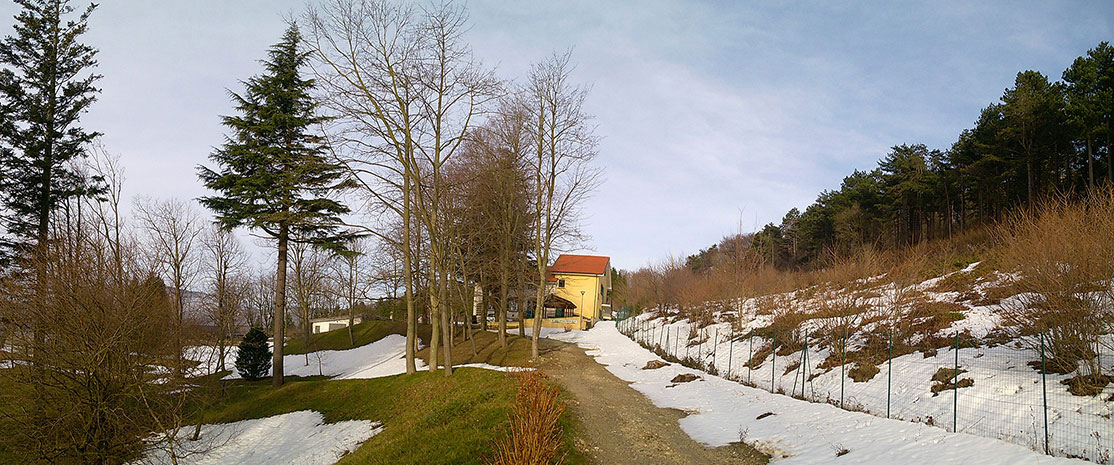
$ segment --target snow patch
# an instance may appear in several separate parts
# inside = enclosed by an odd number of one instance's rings
[[[361,443],[382,431],[380,423],[366,420],[355,420],[325,423],[323,415],[315,411],[305,410],[270,417],[222,424],[202,425],[200,439],[195,441],[179,438],[176,454],[178,465],[257,464],[271,463],[278,464],[326,465],[335,463],[343,456],[357,449]],[[142,462],[158,465],[170,465],[173,461],[168,451],[162,450],[149,454]],[[193,425],[181,429],[180,435],[187,437],[193,433]]]

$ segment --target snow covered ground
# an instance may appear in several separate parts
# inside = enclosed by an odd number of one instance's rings
[[[179,440],[177,463],[181,465],[252,464],[283,464],[322,465],[333,464],[346,454],[355,450],[363,442],[382,431],[378,422],[363,420],[342,421],[334,423],[325,423],[322,413],[306,410],[269,417],[223,424],[203,425],[199,441]],[[169,465],[173,462],[168,451],[158,451],[147,456],[140,463],[156,465]],[[187,437],[193,433],[193,427],[185,427],[180,434]]]
[[[674,364],[655,370],[641,370],[648,361],[660,359],[619,332],[613,322],[600,322],[593,330],[549,334],[551,338],[573,342],[584,348],[611,372],[645,395],[658,407],[678,409],[692,413],[680,421],[681,428],[694,439],[709,446],[720,446],[742,440],[771,455],[777,462],[786,464],[843,463],[887,464],[893,463],[921,464],[965,463],[969,465],[1032,463],[1036,464],[1085,463],[1079,460],[1046,456],[1019,445],[963,433],[952,433],[924,424],[882,418],[864,413],[847,411],[828,404],[807,402],[749,387],[726,379]],[[676,384],[669,381],[682,372],[699,375],[701,380]],[[840,450],[846,450],[845,455],[836,457]]]
[[[333,379],[367,379],[391,376],[405,373],[405,335],[391,334],[381,339],[360,347],[344,350],[331,350],[284,356],[284,370],[286,376],[327,376]],[[194,374],[201,375],[216,372],[218,356],[214,347],[206,346],[195,346],[186,351],[187,358],[200,363]],[[237,347],[231,347],[226,355],[226,368],[234,372],[223,379],[237,379],[241,377],[234,371]],[[479,368],[501,371],[513,371],[519,368],[498,366],[482,363],[454,365],[454,368],[466,367]],[[418,370],[427,369],[428,365],[420,359],[415,359]],[[418,347],[423,347],[419,340]]]

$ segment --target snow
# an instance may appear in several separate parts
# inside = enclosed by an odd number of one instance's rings
[[[334,380],[351,379],[368,379],[392,376],[405,373],[405,335],[391,334],[381,339],[360,347],[344,350],[333,350],[313,352],[307,354],[284,355],[284,376],[327,376]],[[194,375],[202,375],[216,372],[218,366],[215,346],[194,346],[186,351],[186,358],[200,363]],[[454,365],[454,368],[478,368],[499,371],[517,371],[521,368],[497,366],[484,363]],[[223,379],[236,379],[240,378],[234,367],[237,348],[232,346],[226,355],[226,368],[234,371]],[[416,367],[420,370],[427,369],[428,365],[422,359],[415,359]],[[267,377],[271,375],[272,371],[268,371]],[[418,347],[423,347],[419,340]]]
[[[405,373],[405,335],[391,334],[379,340],[353,349],[317,351],[306,354],[284,355],[284,376],[326,376],[336,379],[366,379],[390,376]],[[217,357],[213,355],[215,348],[202,346],[189,349],[186,356],[200,363],[198,371],[204,373],[215,372]],[[226,368],[234,372],[223,379],[237,379],[241,377],[234,369],[237,348],[232,347],[226,357]],[[426,365],[420,360],[416,360],[419,370]],[[271,375],[273,370],[269,370],[267,376]]]
[[[363,442],[382,431],[378,422],[363,420],[355,420],[325,423],[323,415],[315,411],[305,410],[265,418],[211,425],[202,425],[200,440],[194,441],[178,438],[177,463],[181,465],[252,464],[275,463],[314,465],[333,464],[346,454],[355,450]],[[146,456],[143,462],[155,465],[166,465],[174,463],[166,450],[158,450]],[[189,437],[193,431],[193,426],[186,426],[179,432],[180,436]]]
[[[830,462],[879,464],[900,463],[964,463],[968,465],[1007,463],[1087,463],[1078,460],[1046,456],[1023,446],[963,433],[953,433],[925,424],[882,418],[864,413],[847,411],[825,403],[812,403],[750,387],[675,364],[655,370],[641,370],[647,361],[660,359],[619,332],[613,322],[600,322],[592,330],[551,334],[551,338],[573,342],[584,348],[612,373],[646,396],[658,407],[678,409],[692,414],[680,420],[680,427],[695,440],[713,448],[742,440],[771,455],[777,463],[792,464],[826,463]],[[703,380],[676,384],[669,381],[682,372],[701,375]],[[837,459],[835,451],[841,447],[850,451]],[[773,413],[760,420],[756,417]]]

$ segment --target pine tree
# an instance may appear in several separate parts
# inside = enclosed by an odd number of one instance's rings
[[[267,335],[259,328],[252,328],[244,337],[238,347],[237,358],[235,362],[236,369],[242,378],[252,380],[263,378],[271,367],[271,360],[272,354],[267,345]]]
[[[286,273],[289,242],[310,243],[320,247],[340,250],[351,235],[339,231],[340,216],[350,211],[344,204],[327,196],[331,193],[349,186],[343,166],[327,158],[323,138],[310,130],[324,121],[316,112],[317,104],[310,94],[314,81],[300,77],[299,71],[309,55],[299,50],[300,36],[296,25],[291,25],[280,42],[270,48],[264,73],[246,81],[244,95],[231,93],[240,116],[225,116],[222,123],[232,131],[225,144],[211,155],[210,159],[219,165],[219,172],[203,166],[199,167],[199,176],[206,186],[220,194],[200,199],[203,204],[214,211],[221,226],[227,228],[242,226],[261,231],[276,241],[278,254],[276,278],[274,324],[274,386],[280,386],[283,381],[282,350],[284,336]]]
[[[51,212],[67,199],[77,196],[95,194],[102,188],[99,178],[87,178],[69,166],[71,161],[86,156],[85,145],[98,135],[79,126],[79,118],[95,100],[98,89],[93,85],[102,76],[89,72],[96,64],[96,50],[78,40],[87,29],[87,20],[97,5],[91,4],[74,20],[64,20],[74,11],[67,0],[15,0],[23,8],[15,18],[14,35],[6,36],[0,44],[0,105],[0,199],[6,214],[1,220],[8,237],[0,238],[6,253],[31,250],[46,242]]]

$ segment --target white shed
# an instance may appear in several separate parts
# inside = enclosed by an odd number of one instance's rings
[[[346,316],[341,316],[337,317],[330,317],[311,319],[310,321],[312,325],[312,332],[316,334],[335,330],[345,328],[348,326],[349,318]],[[354,319],[354,324],[360,324],[363,318],[357,315]]]

